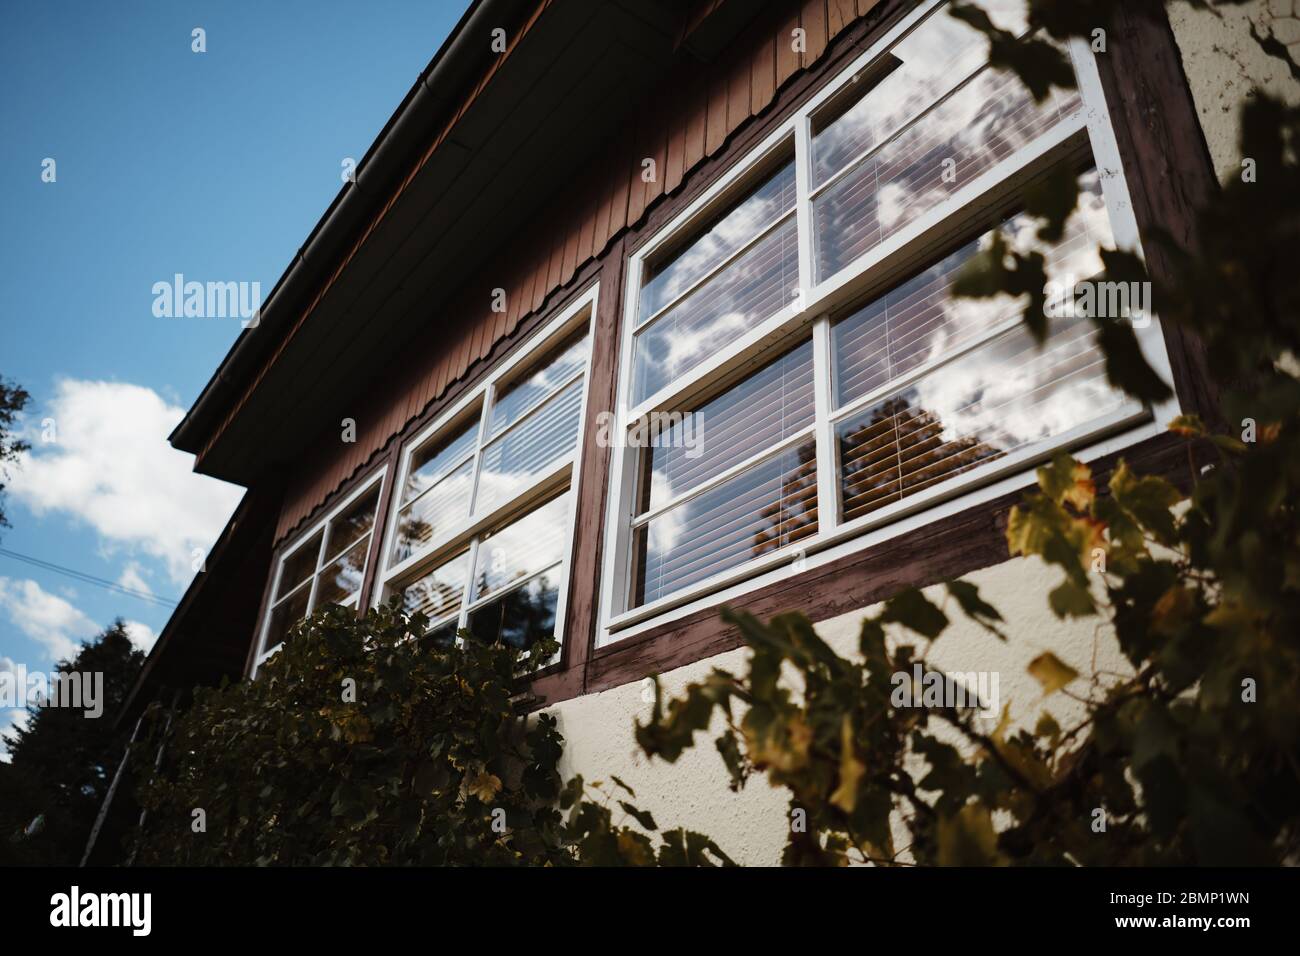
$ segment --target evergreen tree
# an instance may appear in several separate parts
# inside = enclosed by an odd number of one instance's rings
[[[72,661],[58,664],[59,673],[103,674],[101,713],[92,718],[80,707],[29,707],[27,727],[15,729],[6,738],[11,762],[0,764],[0,864],[78,865],[90,831],[122,757],[131,730],[114,728],[114,723],[141,668],[145,655],[133,646],[120,618],[92,641],[84,645]],[[98,839],[95,862],[116,862],[121,855],[122,837],[134,819],[129,787],[119,787],[112,813]]]

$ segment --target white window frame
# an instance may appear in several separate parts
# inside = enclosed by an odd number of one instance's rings
[[[615,415],[618,436],[649,412],[683,407],[697,397],[714,393],[719,383],[743,377],[811,328],[814,365],[819,510],[817,533],[639,607],[630,608],[632,529],[647,519],[636,512],[637,450],[614,441],[602,569],[597,647],[603,647],[919,528],[1020,487],[1028,469],[1066,447],[1087,459],[1104,455],[1162,433],[1180,410],[1177,397],[1136,414],[1127,408],[1045,442],[1037,442],[896,503],[847,522],[840,521],[835,425],[866,405],[868,395],[831,409],[831,314],[906,279],[932,251],[966,233],[980,214],[1007,201],[1029,179],[1088,146],[1095,163],[1116,247],[1142,255],[1138,229],[1093,53],[1082,39],[1068,44],[1083,107],[828,278],[814,282],[812,197],[839,180],[842,170],[811,188],[813,116],[894,43],[947,0],[924,0],[908,13],[628,258]],[[634,331],[649,324],[636,322],[645,263],[659,248],[707,221],[752,185],[749,173],[794,141],[800,294],[796,300],[644,401],[632,405]],[[1135,331],[1144,357],[1166,381],[1174,381],[1159,321],[1155,315]],[[739,465],[680,497],[690,497],[737,472]],[[775,444],[746,463],[775,454]],[[888,385],[891,392],[907,383],[901,377]],[[924,366],[904,378],[917,378],[929,369]],[[715,275],[732,257],[714,265]]]
[[[412,581],[466,551],[468,568],[458,612],[429,620],[431,630],[456,620],[457,631],[467,626],[469,614],[554,567],[518,579],[471,600],[479,542],[486,533],[521,517],[562,494],[569,494],[555,616],[557,640],[562,642],[575,528],[578,473],[584,445],[599,286],[597,282],[544,325],[476,385],[426,427],[404,442],[387,518],[372,607],[378,607],[396,590],[399,581]],[[577,438],[573,451],[542,472],[516,496],[500,501],[487,512],[475,512],[437,535],[423,549],[389,566],[400,508],[397,490],[404,486],[414,452],[431,437],[459,422],[479,402],[477,436],[468,460],[473,460],[476,485],[482,451],[492,442],[527,420],[541,403],[500,431],[491,434],[489,425],[498,383],[584,327],[589,345],[585,367],[555,389],[552,398],[581,376],[583,381]],[[476,486],[474,506],[478,506]]]
[[[315,562],[307,587],[309,592],[306,616],[310,616],[314,609],[319,576],[329,562],[339,557],[343,551],[327,556],[328,536],[324,533],[326,526],[353,503],[379,483],[379,492],[376,502],[376,512],[372,520],[366,566],[363,570],[363,582],[357,593],[339,606],[356,608],[364,598],[364,574],[369,568],[369,562],[374,546],[374,536],[378,534],[378,515],[386,490],[383,484],[387,469],[384,465],[362,482],[311,527],[293,539],[292,543],[280,550],[265,611],[258,632],[259,651],[254,660],[249,677],[254,677],[262,664],[280,650],[284,642],[266,648],[273,611],[284,594],[277,597],[285,560],[318,533],[322,534]]]

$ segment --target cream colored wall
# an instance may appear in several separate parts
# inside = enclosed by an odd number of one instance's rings
[[[1259,0],[1241,5],[1196,10],[1180,0],[1168,4],[1170,20],[1218,177],[1240,174],[1238,106],[1257,87],[1293,103],[1300,102],[1300,85],[1291,76],[1285,63],[1264,53],[1249,31],[1252,23],[1260,34],[1271,34],[1289,47],[1292,56],[1300,61],[1300,0]]]
[[[698,745],[674,765],[649,761],[636,750],[632,730],[634,719],[647,717],[650,707],[643,685],[633,684],[564,702],[551,708],[566,739],[562,774],[581,773],[589,781],[618,776],[637,790],[637,804],[653,813],[661,827],[685,826],[711,835],[736,861],[751,865],[777,865],[787,832],[785,791],[771,789],[763,778],[755,778],[739,795],[727,789],[727,774],[711,742],[719,730],[697,736]],[[1129,672],[1114,642],[1091,621],[1064,624],[1051,616],[1045,597],[1060,575],[1033,559],[1016,559],[967,576],[1008,620],[1017,622],[1016,634],[1005,645],[952,609],[953,624],[934,646],[928,661],[947,672],[989,671],[998,673],[1000,702],[1010,704],[1015,722],[1033,724],[1043,708],[1038,686],[1024,671],[1028,662],[1047,649],[1084,674],[1097,669]],[[746,650],[738,649],[664,674],[665,691],[674,695],[716,666],[743,673]],[[825,621],[815,628],[841,655],[856,655],[858,628],[868,609]],[[1075,705],[1059,694],[1050,700],[1058,721],[1068,721]],[[926,591],[938,603],[944,598],[941,586]]]

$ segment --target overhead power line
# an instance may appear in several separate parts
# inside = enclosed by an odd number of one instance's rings
[[[123,585],[73,569],[1,547],[0,556],[5,556],[50,571],[64,575],[88,584],[164,607],[176,607],[177,601]]]

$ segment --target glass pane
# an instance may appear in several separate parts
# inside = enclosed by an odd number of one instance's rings
[[[838,407],[883,386],[911,370],[950,353],[1022,313],[1022,301],[1009,295],[983,299],[953,297],[948,290],[963,266],[991,241],[991,232],[957,249],[933,266],[835,323],[832,328],[835,403]],[[1097,172],[1091,170],[1080,177],[1080,205],[1069,221],[1062,241],[1046,252],[1048,275],[1069,285],[1099,273],[1103,266],[1097,251],[1098,245],[1114,245]],[[1013,248],[1023,252],[1034,246],[1035,219],[1019,214],[999,227]]]
[[[326,552],[326,557],[334,557],[372,529],[379,498],[380,483],[378,481],[370,491],[366,492],[329,522]]]
[[[1106,383],[1103,357],[1095,347],[1089,319],[1053,319],[1050,336],[1040,352],[1029,333],[1019,326],[929,374],[910,387],[858,413],[837,426],[843,515],[847,521],[902,499],[1031,444],[1049,439],[1125,408],[1125,398]]]
[[[309,584],[299,588],[296,592],[288,596],[272,610],[264,649],[273,648],[284,640],[291,627],[306,616],[310,589]]]
[[[639,299],[638,325],[678,297],[722,261],[794,207],[796,191],[793,160],[782,165],[751,193],[698,232],[693,240],[674,254],[662,257],[658,263],[647,263],[643,286]]]
[[[498,641],[518,648],[527,648],[541,638],[554,638],[558,595],[558,568],[543,575],[471,612],[468,617],[468,628],[473,639],[489,643]]]
[[[790,216],[747,251],[637,333],[634,345],[634,401],[639,403],[791,303],[798,281],[798,256],[795,218]]]
[[[452,436],[435,435],[419,446],[411,456],[409,473],[402,490],[401,501],[404,505],[435,484],[467,454],[472,450],[477,438],[478,421],[476,417]]]
[[[402,589],[403,609],[409,614],[422,613],[430,619],[434,620],[459,611],[463,600],[464,586],[467,577],[469,557],[466,551]]]
[[[318,584],[313,609],[318,609],[329,603],[341,604],[357,593],[362,586],[370,539],[368,535],[352,546],[347,552],[323,569]]]
[[[484,448],[475,512],[481,514],[514,498],[548,467],[571,452],[576,445],[581,409],[583,381],[578,379],[513,428]]]
[[[561,561],[563,557],[569,498],[567,494],[553,500],[515,522],[483,538],[480,543],[476,561],[474,598],[482,596]]]
[[[656,446],[647,450],[650,476],[643,488],[642,512],[655,508],[813,423],[815,411],[811,341],[806,341],[652,438]]]
[[[293,551],[284,561],[279,582],[277,586],[277,597],[286,594],[311,576],[316,570],[321,542],[321,532],[317,534]]]
[[[1043,104],[1036,104],[1021,82],[1012,74],[987,68],[966,82],[958,91],[890,139],[813,200],[816,269],[819,280],[831,276],[957,192],[981,174],[1031,142],[1079,107],[1078,94],[1053,92]]]
[[[880,144],[988,62],[988,43],[983,34],[949,15],[946,9],[937,10],[862,72],[849,88],[849,98],[838,101],[825,113],[816,118],[813,139],[813,186],[822,184],[855,157]],[[1024,0],[982,0],[981,7],[989,13],[995,24],[1018,35],[1026,29]]]
[[[639,606],[815,533],[817,522],[815,441],[811,440],[779,454],[656,517],[634,532],[634,554],[636,565],[634,603]]]
[[[491,413],[490,435],[497,434],[516,421],[585,367],[590,348],[590,338],[584,333],[575,340],[569,341],[545,359],[535,371],[498,391]]]
[[[416,500],[403,508],[398,515],[391,562],[395,564],[409,557],[439,534],[444,533],[468,517],[473,478],[473,461],[469,460],[445,477]]]

